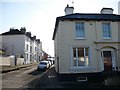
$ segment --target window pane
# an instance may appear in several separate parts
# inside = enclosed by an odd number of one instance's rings
[[[85,62],[84,53],[84,48],[78,48],[78,66],[85,66]]]
[[[87,51],[85,51],[86,53],[85,57],[86,55],[86,66],[88,66],[89,62],[89,57],[88,52],[89,54],[88,48],[84,49]]]
[[[77,66],[77,62],[76,53],[76,48],[73,48],[73,66]]]
[[[73,48],[73,65],[74,67],[87,66],[89,65],[89,48]]]
[[[73,48],[73,57],[76,57],[76,48]]]
[[[77,66],[77,61],[75,57],[74,59],[73,66]]]
[[[84,32],[85,34],[84,29],[84,23],[76,23],[75,29],[76,28],[75,32],[76,34],[76,38],[84,38],[85,36]]]
[[[103,37],[106,38],[110,38],[111,36],[110,27],[110,23],[103,23]]]

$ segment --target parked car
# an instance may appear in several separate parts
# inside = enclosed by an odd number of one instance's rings
[[[53,60],[49,59],[47,60],[51,62],[51,65],[53,65]]]
[[[49,60],[45,60],[49,63],[49,68],[52,64]]]
[[[45,70],[49,68],[49,64],[48,61],[41,61],[38,66],[38,70],[41,70],[39,69]]]

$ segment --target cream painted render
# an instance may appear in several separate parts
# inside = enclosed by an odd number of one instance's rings
[[[25,35],[5,35],[1,36],[2,38],[2,48],[7,51],[5,52],[9,55],[14,55],[18,54],[22,55],[24,50],[26,49],[25,46],[25,42],[26,44],[25,39]],[[21,47],[22,47],[22,48],[21,49]]]
[[[120,54],[119,56],[120,51],[119,46],[120,48],[120,43],[118,39],[119,35],[118,35],[120,28],[120,22],[113,21],[115,22],[109,21],[82,21],[76,20],[78,21],[72,20],[73,21],[68,20],[59,21],[59,22],[57,30],[55,37],[54,44],[55,42],[55,52],[56,66],[56,70],[57,72],[62,74],[67,73],[83,73],[100,72],[104,70],[103,60],[102,59],[101,55],[102,51],[109,50],[112,52],[112,51],[116,51],[113,53],[115,54],[114,61],[112,61],[114,65],[113,66],[113,67],[116,71],[116,66],[119,71],[120,69]],[[74,47],[89,47],[89,56],[90,60],[89,65],[88,67],[80,68],[74,68],[72,64],[72,48]],[[75,22],[84,22],[85,24],[85,39],[76,39],[75,36]],[[111,39],[103,39],[102,34],[102,23],[105,22],[110,22],[111,24]],[[118,24],[119,22],[119,26]]]

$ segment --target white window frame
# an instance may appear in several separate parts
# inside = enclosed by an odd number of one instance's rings
[[[110,22],[102,22],[102,37],[103,37],[103,39],[111,39],[112,38],[112,32],[111,32],[111,23]],[[109,24],[109,29],[107,28],[108,30],[104,30],[107,29],[103,25],[105,25],[105,24]],[[107,31],[107,33],[104,32]],[[105,37],[104,35],[106,35]],[[110,36],[108,37],[108,36]],[[109,31],[108,31],[109,30]],[[108,33],[109,32],[109,33]]]
[[[71,53],[72,51],[71,56],[71,67],[74,68],[88,68],[90,64],[90,47],[71,47]],[[78,48],[84,48],[84,55],[85,61],[85,65],[83,66],[78,66],[78,59],[77,60],[77,66],[74,66],[73,55],[73,48],[76,48],[76,58],[78,58],[78,55],[77,50],[78,52]],[[86,60],[85,56],[86,58],[85,52],[86,54],[86,50],[85,49],[88,48],[88,55],[89,61],[88,59],[88,64],[87,66]]]
[[[75,22],[75,39],[85,39],[85,23],[83,22]],[[82,25],[83,31],[83,35],[84,33],[83,37],[79,36],[77,36],[76,31],[77,33],[76,24],[82,24],[83,26]],[[79,30],[80,32],[80,27]]]

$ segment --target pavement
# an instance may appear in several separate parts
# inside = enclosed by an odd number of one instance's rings
[[[12,71],[17,70],[28,67],[39,64],[37,63],[33,63],[35,64],[27,64],[23,65],[11,66],[0,66],[0,73],[6,73]]]

